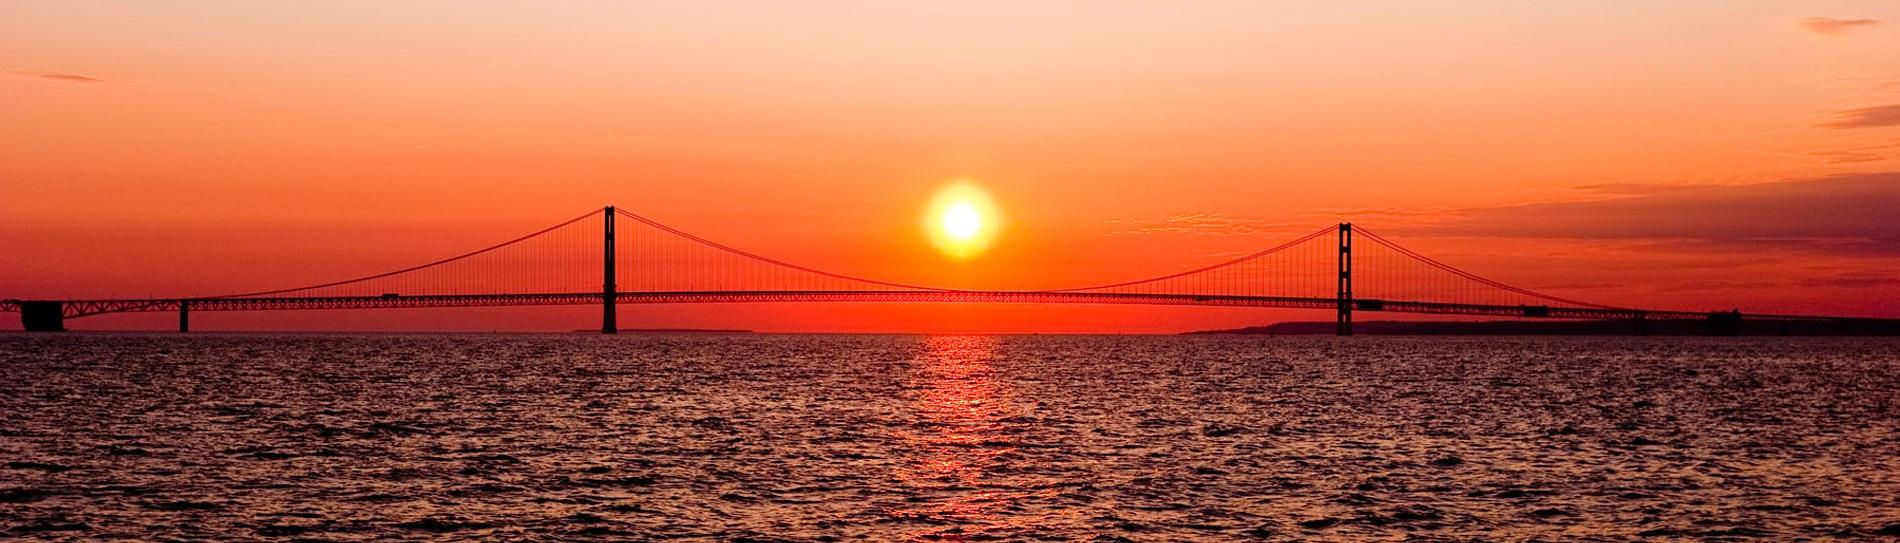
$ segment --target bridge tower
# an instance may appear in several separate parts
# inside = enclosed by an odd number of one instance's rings
[[[603,291],[602,321],[601,330],[602,334],[617,334],[616,304],[617,300],[615,234],[615,207],[610,205],[604,208]]]
[[[1338,262],[1337,321],[1336,336],[1352,336],[1352,307],[1353,303],[1351,271],[1352,267],[1351,245],[1352,241],[1352,223],[1339,223],[1338,240]]]

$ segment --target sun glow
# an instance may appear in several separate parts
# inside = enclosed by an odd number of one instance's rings
[[[970,240],[981,232],[982,224],[981,213],[968,203],[958,203],[953,205],[944,212],[941,225],[946,235],[957,240]]]
[[[941,253],[955,259],[967,259],[980,254],[988,248],[996,233],[999,221],[997,212],[987,195],[979,188],[968,182],[960,181],[939,191],[924,214],[924,229]]]

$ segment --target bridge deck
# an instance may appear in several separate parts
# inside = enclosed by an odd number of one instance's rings
[[[1336,298],[1219,295],[957,290],[864,290],[856,291],[718,291],[696,292],[620,292],[615,298],[622,304],[663,303],[778,303],[799,302],[970,303],[1049,303],[1182,305],[1319,309],[1337,309]],[[107,313],[177,311],[187,303],[191,311],[239,311],[565,305],[590,305],[602,303],[602,292],[573,292],[567,293],[350,296],[69,300],[59,301],[67,319]],[[1466,304],[1395,300],[1355,299],[1352,310],[1529,318],[1585,319],[1706,319],[1710,313],[1686,311],[1658,311],[1606,308]],[[1749,319],[1802,320],[1869,320],[1837,317],[1749,314]],[[25,300],[0,301],[0,311],[19,312]]]

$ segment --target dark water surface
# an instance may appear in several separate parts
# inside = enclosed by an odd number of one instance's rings
[[[1866,540],[1900,532],[1900,341],[1867,339],[1074,337],[431,335],[12,335],[0,342],[0,538],[64,540],[626,540],[809,541],[1662,540]]]

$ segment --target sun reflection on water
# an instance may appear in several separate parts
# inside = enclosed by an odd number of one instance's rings
[[[1023,462],[1011,427],[1027,409],[1010,401],[1007,386],[993,364],[997,351],[996,338],[984,336],[935,336],[924,339],[923,350],[913,362],[910,376],[915,422],[903,437],[910,447],[910,456],[897,472],[900,483],[912,494],[914,506],[890,512],[894,516],[957,525],[952,528],[927,528],[911,534],[914,539],[947,540],[972,539],[987,532],[1008,534],[1035,522],[1019,514],[1026,509],[1018,502],[1049,489],[1050,485],[1032,479],[1017,465]]]

